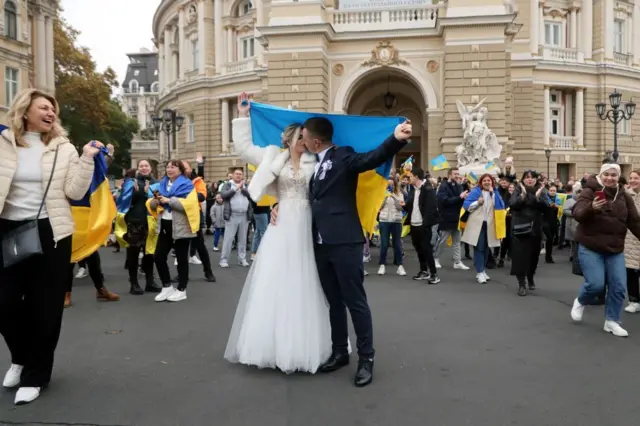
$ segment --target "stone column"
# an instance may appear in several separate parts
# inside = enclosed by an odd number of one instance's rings
[[[254,30],[254,35],[256,39],[254,42],[255,46],[255,54],[257,58],[257,62],[259,66],[264,66],[264,56],[263,52],[264,50],[261,44],[258,40],[261,34],[259,30]],[[256,27],[261,27],[265,25],[264,12],[264,0],[254,0],[254,4],[256,8]]]
[[[216,74],[220,74],[224,71],[222,66],[224,60],[223,51],[224,42],[223,39],[222,14],[222,1],[214,1],[214,27],[215,59]]]
[[[614,0],[604,0],[604,61],[613,61],[614,57]]]
[[[167,26],[164,30],[164,45],[165,49],[164,56],[164,67],[163,71],[165,75],[164,80],[165,86],[167,86],[173,82],[172,71],[172,66],[171,47],[172,39],[171,28]]]
[[[205,2],[201,0],[198,4],[198,28],[199,62],[199,74],[204,74],[206,67],[206,57],[207,45],[209,41],[206,39],[205,24]]]
[[[158,78],[160,89],[160,91],[163,91],[165,85],[165,81],[164,50],[164,44],[161,40],[158,44]]]
[[[184,29],[185,24],[186,26],[185,11],[184,5],[179,11],[178,27],[179,37],[177,49],[178,49],[178,68],[176,78],[180,80],[184,79],[187,68],[191,69],[191,64],[187,61],[189,60],[188,49],[184,49],[190,41],[186,39]]]
[[[576,91],[576,112],[575,116],[576,124],[576,129],[575,133],[576,139],[576,143],[579,148],[584,148],[584,89],[579,87]]]
[[[539,17],[540,19],[539,10],[539,0],[530,0],[530,40],[530,52],[533,56],[537,56],[539,52],[540,38],[539,30],[540,28]]]
[[[575,7],[571,9],[570,22],[571,31],[570,42],[570,46],[573,50],[577,48],[577,21],[577,10]]]
[[[550,89],[547,85],[544,88],[544,95],[543,108],[544,108],[543,115],[543,138],[544,146],[548,148],[550,141]]]
[[[544,12],[544,4],[540,2],[539,7],[538,14],[539,36],[540,40],[539,44],[542,45],[546,44],[545,33]]]
[[[222,141],[222,154],[228,154],[229,152],[230,128],[229,103],[227,99],[221,99],[221,115]]]
[[[55,76],[54,65],[55,61],[54,52],[54,42],[53,21],[53,17],[47,17],[45,22],[46,36],[46,71],[47,85],[50,91],[53,93],[55,92]]]
[[[633,16],[628,16],[626,23],[626,30],[625,28],[627,38],[626,43],[627,44],[625,53],[629,55],[629,60],[628,65],[632,65],[635,47],[634,44],[634,26],[633,28],[634,21]]]
[[[46,40],[45,18],[43,15],[39,14],[36,18],[36,85],[38,89],[46,90],[48,88],[47,83],[47,69]]]
[[[634,53],[633,64],[640,67],[640,25],[636,25],[633,32],[634,42],[633,44],[634,48]],[[636,23],[640,22],[640,5],[636,4],[634,11],[634,19]]]
[[[232,27],[227,27],[226,31],[227,49],[227,63],[235,62],[234,61],[234,50],[235,52],[234,45],[234,28]]]
[[[174,51],[173,53],[172,51],[172,65],[173,69],[172,70],[172,74],[174,77],[174,81],[176,81],[179,79],[180,67],[180,58],[179,53],[178,51]]]
[[[593,1],[589,0],[582,1],[581,15],[582,19],[581,31],[582,49],[583,54],[585,59],[592,59],[593,45]]]

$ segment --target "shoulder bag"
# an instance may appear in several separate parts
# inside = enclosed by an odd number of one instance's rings
[[[45,190],[41,204],[35,219],[30,220],[6,233],[1,239],[3,267],[8,268],[34,255],[43,254],[39,233],[38,224],[38,220],[46,199],[52,180],[54,173],[58,155],[58,147],[56,147],[55,155],[49,180]]]

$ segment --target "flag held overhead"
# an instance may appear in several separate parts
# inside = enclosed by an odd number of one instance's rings
[[[447,169],[451,168],[444,154],[442,154],[429,161],[433,170],[434,171],[438,171]]]

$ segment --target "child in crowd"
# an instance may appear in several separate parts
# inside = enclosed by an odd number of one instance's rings
[[[222,197],[218,192],[215,197],[215,202],[210,211],[211,222],[214,228],[213,243],[213,251],[219,251],[218,244],[221,238],[220,237],[224,235],[225,222],[224,219],[224,207]]]

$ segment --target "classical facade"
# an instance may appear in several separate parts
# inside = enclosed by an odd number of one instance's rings
[[[121,93],[120,93],[122,109],[128,116],[137,120],[141,129],[132,141],[131,154],[132,168],[136,168],[139,160],[149,159],[153,162],[157,161],[158,151],[158,139],[152,123],[152,117],[155,113],[160,89],[158,59],[157,51],[153,52],[143,47],[138,53],[127,54],[130,60],[125,77],[121,85]]]
[[[546,172],[545,149],[550,152],[550,173],[565,178],[598,169],[605,152],[613,148],[613,124],[599,119],[594,106],[616,88],[623,94],[623,102],[640,98],[640,1],[624,0],[269,0],[162,0],[153,18],[153,30],[159,52],[160,92],[157,109],[172,108],[186,118],[184,128],[178,134],[171,155],[190,159],[198,151],[205,154],[207,171],[212,179],[225,176],[229,167],[243,164],[233,154],[229,125],[236,112],[235,99],[243,90],[262,102],[306,111],[374,115],[401,115],[412,119],[415,135],[411,143],[398,157],[398,162],[411,155],[426,169],[430,159],[442,153],[455,165],[455,147],[462,141],[463,131],[456,101],[474,105],[483,100],[488,110],[488,123],[503,147],[503,153],[514,156],[517,169],[533,168]],[[624,170],[640,165],[640,116],[620,125],[618,146]],[[160,143],[161,154],[166,156],[166,143]]]
[[[36,87],[52,93],[55,91],[54,59],[54,46],[53,25],[58,5],[58,0],[3,0],[0,4],[0,77],[5,84],[0,84],[0,122],[17,92],[28,87]]]

